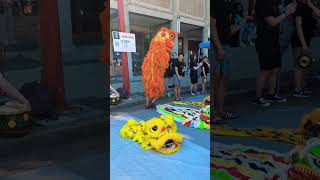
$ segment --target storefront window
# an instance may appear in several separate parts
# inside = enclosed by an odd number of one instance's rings
[[[102,42],[100,21],[99,18],[100,14],[102,11],[104,7],[104,0],[96,0],[92,1],[86,0],[71,0],[72,21],[73,37],[75,44],[79,44],[98,43]]]
[[[38,4],[37,0],[10,0],[8,1],[0,2],[0,14],[6,13],[4,12],[6,11],[10,11],[9,13],[13,15],[14,16],[38,16]]]

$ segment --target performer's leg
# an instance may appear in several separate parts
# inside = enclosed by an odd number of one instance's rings
[[[155,105],[155,102],[160,98],[158,97],[154,97],[153,99],[152,97],[151,104],[151,105]]]
[[[150,97],[146,96],[146,108],[149,108],[150,104]]]

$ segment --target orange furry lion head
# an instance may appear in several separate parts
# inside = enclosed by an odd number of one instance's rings
[[[167,48],[166,50],[169,52],[171,51],[174,46],[174,41],[176,37],[176,32],[173,30],[171,30],[165,27],[162,27],[155,37],[154,38],[153,40],[155,41],[159,41],[164,42]]]

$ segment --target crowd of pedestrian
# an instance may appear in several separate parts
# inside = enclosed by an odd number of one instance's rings
[[[177,52],[172,52],[170,61],[168,69],[166,71],[165,76],[168,81],[168,89],[173,88],[174,95],[175,101],[179,101],[183,99],[181,95],[181,87],[183,83],[190,82],[189,95],[193,96],[206,93],[209,86],[209,80],[208,76],[210,73],[210,62],[207,56],[202,55],[198,56],[197,54],[191,54],[189,58],[185,58],[184,54],[177,55]],[[183,78],[188,79],[188,81],[182,81]],[[168,93],[170,94],[170,89]]]
[[[237,116],[231,113],[224,111],[224,98],[227,92],[226,85],[229,78],[230,65],[231,57],[229,47],[248,45],[255,45],[256,49],[256,54],[259,64],[259,71],[256,81],[256,98],[251,102],[264,107],[269,106],[273,103],[287,102],[286,98],[280,96],[278,89],[279,87],[279,77],[282,65],[282,57],[286,50],[282,45],[287,43],[292,49],[293,54],[292,57],[294,64],[294,79],[295,85],[293,93],[293,97],[311,97],[312,91],[306,82],[305,74],[306,70],[299,65],[299,59],[304,55],[312,55],[310,47],[312,38],[316,29],[316,18],[320,16],[320,11],[312,0],[293,0],[289,1],[283,0],[249,0],[252,8],[248,12],[244,13],[240,1],[234,0],[216,0],[211,2],[211,10],[213,14],[211,17],[212,40],[214,45],[215,56],[213,66],[213,78],[214,112],[215,122],[236,118]],[[289,28],[282,25],[285,23],[289,25],[292,24],[292,34],[285,30],[281,34],[281,28]],[[289,42],[280,42],[287,40],[281,36],[289,36]]]

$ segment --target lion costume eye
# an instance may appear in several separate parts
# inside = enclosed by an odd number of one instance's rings
[[[174,35],[172,34],[170,34],[170,39],[173,40],[174,39]]]
[[[158,126],[153,126],[151,129],[152,132],[156,132],[158,128],[156,127]]]

